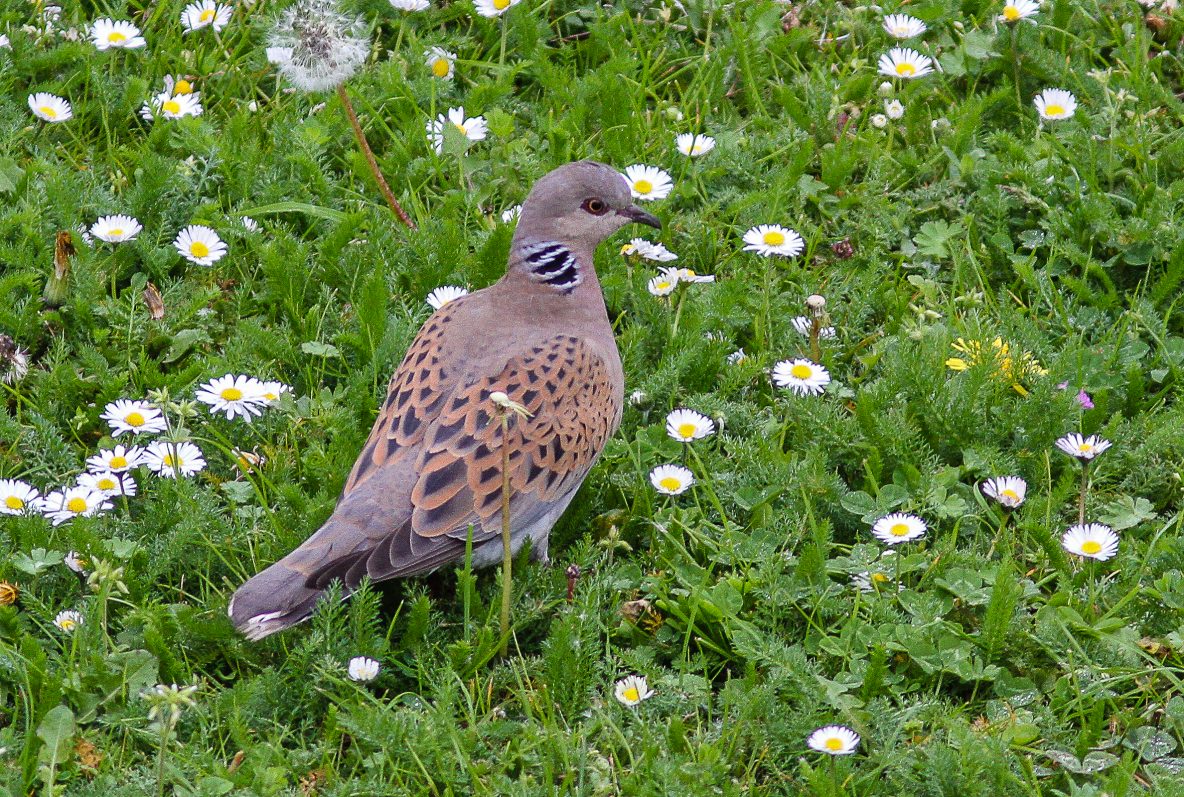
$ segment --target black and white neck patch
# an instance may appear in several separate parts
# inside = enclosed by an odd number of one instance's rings
[[[578,262],[574,254],[561,243],[550,241],[531,245],[525,248],[523,256],[531,277],[535,281],[549,286],[565,294],[575,289],[582,281]]]

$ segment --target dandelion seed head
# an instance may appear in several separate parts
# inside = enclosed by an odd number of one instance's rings
[[[282,13],[269,39],[269,56],[274,52],[287,56],[276,59],[279,70],[295,87],[303,91],[314,92],[334,89],[352,76],[364,61],[370,51],[370,41],[362,35],[363,27],[361,20],[342,13],[334,0],[302,0]]]

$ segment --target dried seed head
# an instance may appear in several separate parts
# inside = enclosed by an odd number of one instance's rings
[[[840,259],[847,259],[853,256],[854,252],[854,248],[849,239],[844,239],[833,244],[831,248],[835,255]]]
[[[301,0],[281,15],[269,39],[269,58],[273,57],[281,73],[298,89],[311,92],[335,89],[354,74],[364,61],[370,51],[370,40],[363,36],[364,27],[360,18],[348,16],[340,11],[335,0]]]
[[[807,297],[805,303],[812,315],[819,316],[825,311],[826,300],[822,295],[814,294]]]

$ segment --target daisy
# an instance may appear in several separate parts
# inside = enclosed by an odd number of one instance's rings
[[[249,423],[254,415],[262,415],[262,410],[259,406],[262,402],[262,383],[256,378],[244,375],[227,374],[199,386],[195,395],[196,400],[208,405],[211,413],[225,412],[227,420],[232,420],[237,414]]]
[[[455,62],[457,58],[456,54],[438,46],[433,46],[425,52],[426,64],[435,78],[449,80],[453,78]]]
[[[669,195],[673,187],[673,182],[671,177],[667,172],[655,167],[637,164],[627,167],[624,174],[625,178],[629,185],[633,198],[645,201],[657,200],[665,198]]]
[[[58,123],[66,121],[72,117],[72,111],[69,101],[52,94],[43,92],[38,92],[29,96],[28,103],[33,115],[49,123]]]
[[[922,519],[912,514],[900,513],[893,513],[879,519],[873,524],[872,531],[873,535],[886,544],[893,545],[909,542],[922,536],[926,533],[927,525]]]
[[[94,21],[91,30],[91,38],[97,49],[103,51],[114,48],[134,49],[144,47],[146,43],[139,28],[127,21],[115,21],[105,18]]]
[[[801,236],[793,230],[777,225],[759,225],[748,230],[743,237],[745,244],[744,251],[753,251],[760,255],[767,257],[775,256],[794,257],[801,253],[804,248],[804,242]]]
[[[820,395],[831,380],[830,376],[826,368],[803,358],[778,362],[774,367],[772,375],[773,382],[779,387],[788,389],[800,396],[811,395]]]
[[[672,272],[679,282],[696,284],[711,283],[715,282],[715,275],[699,275],[694,270],[686,268],[666,269],[666,270]]]
[[[113,506],[102,492],[85,486],[77,486],[52,492],[45,496],[41,505],[41,510],[44,515],[51,519],[52,525],[57,526],[79,516],[91,516],[100,512],[110,510]]]
[[[615,684],[615,698],[624,705],[632,707],[653,696],[654,691],[649,689],[645,676],[632,675],[624,678]]]
[[[450,108],[446,116],[441,114],[438,118],[427,123],[427,137],[437,154],[442,154],[445,140],[444,133],[446,125],[452,124],[468,141],[476,141],[485,139],[488,131],[486,120],[481,116],[471,117],[466,119],[463,107]]]
[[[423,11],[430,8],[430,3],[426,0],[389,0],[392,7],[397,10],[412,12]]]
[[[1067,119],[1073,116],[1077,107],[1077,102],[1074,95],[1069,91],[1053,88],[1047,88],[1034,97],[1034,104],[1041,119],[1051,121]]]
[[[228,24],[233,8],[228,4],[219,4],[211,0],[201,0],[186,6],[181,15],[181,22],[185,33],[193,32],[202,28],[212,26],[215,31],[220,31]]]
[[[84,624],[84,617],[80,612],[73,610],[65,610],[57,614],[54,619],[54,625],[60,630],[66,633],[71,633],[78,627]]]
[[[259,223],[249,216],[242,216],[238,218],[240,223],[246,231],[253,233],[259,231],[260,227]]]
[[[231,449],[232,456],[236,465],[242,473],[249,473],[264,464],[266,460],[263,456],[253,451],[247,451],[236,448]]]
[[[227,251],[227,247],[214,230],[202,225],[189,225],[179,232],[173,244],[180,254],[186,259],[198,265],[211,266],[225,255]]]
[[[714,138],[710,136],[699,134],[684,133],[676,136],[676,145],[679,152],[691,158],[699,157],[708,153],[714,148],[716,143]]]
[[[686,467],[670,464],[656,466],[649,474],[650,481],[658,492],[667,495],[678,495],[684,492],[692,486],[695,480],[691,471]]]
[[[350,679],[359,682],[368,682],[377,677],[380,669],[380,665],[378,661],[364,656],[359,656],[351,659],[348,664],[348,674]]]
[[[136,483],[130,475],[122,475],[107,471],[91,473],[83,473],[78,478],[78,485],[100,492],[108,497],[112,497],[121,495],[130,497],[136,495]]]
[[[737,365],[747,361],[748,360],[748,356],[742,347],[727,356],[726,360],[729,365]]]
[[[1083,462],[1091,460],[1098,455],[1102,453],[1111,446],[1111,442],[1096,435],[1085,437],[1077,433],[1070,433],[1054,441],[1055,445],[1063,452]]]
[[[469,292],[466,288],[458,286],[447,285],[438,287],[429,293],[425,300],[433,309],[438,310],[447,304],[453,301],[469,294]]]
[[[276,403],[283,393],[291,392],[292,388],[287,384],[277,381],[262,381],[260,387],[259,400],[263,403],[268,405]]]
[[[642,238],[635,238],[621,247],[621,254],[627,256],[636,255],[648,260],[659,262],[668,262],[678,259],[678,255],[672,252],[659,242],[651,242]]]
[[[116,243],[133,240],[143,228],[135,218],[125,215],[102,216],[90,227],[90,234],[103,241]]]
[[[95,455],[85,461],[90,472],[100,472],[107,471],[115,473],[123,473],[143,464],[144,449],[137,446],[126,447],[117,444],[113,449],[102,449]]]
[[[870,116],[870,121],[873,126],[878,129],[882,129],[886,127],[889,121],[887,115],[877,113]]]
[[[86,567],[88,563],[87,559],[76,551],[72,550],[65,555],[63,562],[65,566],[73,572],[80,575],[87,575]]]
[[[884,30],[893,37],[899,39],[906,39],[916,37],[926,32],[927,28],[924,22],[914,17],[903,14],[886,15],[883,21]]]
[[[108,422],[113,437],[119,437],[123,432],[140,433],[156,433],[166,430],[166,422],[159,409],[145,401],[133,401],[121,399],[106,405],[104,412],[100,417]]]
[[[666,417],[666,430],[669,436],[681,442],[689,442],[707,437],[715,433],[715,424],[710,418],[694,410],[683,408],[672,410]]]
[[[24,481],[9,479],[0,479],[0,514],[17,515],[37,510],[39,506],[39,491]]]
[[[791,319],[791,323],[795,330],[801,335],[805,337],[810,337],[812,326],[812,319],[806,316],[798,316]],[[820,339],[834,339],[837,333],[832,325],[827,327],[821,327],[818,334]]]
[[[929,74],[933,71],[932,60],[914,50],[907,48],[892,48],[888,53],[881,56],[878,65],[881,74],[908,79],[921,77]]]
[[[860,736],[848,727],[837,725],[831,725],[816,730],[807,738],[807,745],[813,750],[835,756],[853,754],[860,743]]]
[[[664,297],[670,295],[677,288],[678,280],[676,273],[670,269],[663,269],[659,275],[652,278],[647,282],[647,290],[653,295],[657,297]]]
[[[178,474],[182,476],[190,476],[204,469],[206,463],[199,448],[190,442],[168,443],[161,441],[155,441],[147,446],[145,465],[159,475],[168,478],[177,478]]]
[[[905,109],[904,105],[897,99],[885,100],[885,112],[888,118],[893,120],[897,120],[903,117]]]
[[[872,571],[862,571],[852,576],[851,581],[852,585],[861,592],[879,592],[885,589],[891,579],[882,567]],[[887,561],[896,553],[890,549],[885,549],[879,557],[881,564]],[[897,592],[904,590],[904,585],[898,583]]]
[[[1005,507],[1011,509],[1020,506],[1025,499],[1027,484],[1023,479],[1017,476],[1005,476],[987,479],[981,487],[984,494],[997,501]]]
[[[1119,537],[1110,527],[1099,523],[1088,523],[1071,526],[1062,537],[1062,545],[1066,551],[1075,555],[1100,561],[1108,560],[1116,554],[1119,542]]]
[[[999,21],[1011,24],[1031,17],[1035,15],[1039,12],[1039,4],[1033,0],[1007,0],[1004,6],[1002,13],[997,17]]]
[[[150,104],[166,119],[176,119],[188,116],[201,116],[203,109],[200,100],[200,92],[193,92],[185,94],[179,93],[171,95],[166,92],[159,95]],[[150,107],[147,119],[151,120],[151,109]],[[144,111],[142,107],[140,115],[144,116]]]
[[[503,14],[516,4],[522,0],[474,0],[474,4],[477,11],[481,16],[489,18],[497,17]]]
[[[521,213],[522,205],[518,204],[502,212],[501,217],[503,223],[510,223],[517,220]]]

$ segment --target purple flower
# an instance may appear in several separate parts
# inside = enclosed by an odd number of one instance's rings
[[[1083,409],[1093,409],[1094,405],[1088,393],[1082,388],[1077,395],[1077,400]]]

